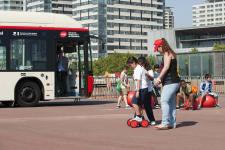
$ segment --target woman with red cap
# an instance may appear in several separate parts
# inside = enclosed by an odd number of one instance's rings
[[[154,43],[154,52],[158,52],[163,55],[162,69],[159,76],[157,78],[154,85],[158,85],[162,83],[163,87],[161,95],[161,101],[162,119],[161,124],[157,125],[156,128],[160,130],[164,130],[174,128],[176,128],[176,94],[179,88],[180,79],[178,75],[177,69],[177,65],[176,54],[171,48],[167,42],[164,38],[160,39],[157,39]]]

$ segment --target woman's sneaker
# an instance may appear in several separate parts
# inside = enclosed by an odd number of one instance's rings
[[[119,105],[117,105],[116,108],[118,109],[122,106]]]
[[[222,107],[218,104],[217,103],[215,107],[220,108]]]
[[[156,104],[158,105],[155,105],[155,108],[158,109],[160,108],[160,105]]]
[[[150,122],[151,126],[155,126],[156,124],[156,122],[154,121],[152,121]]]
[[[131,108],[128,104],[127,106],[126,104],[125,109],[131,109]]]

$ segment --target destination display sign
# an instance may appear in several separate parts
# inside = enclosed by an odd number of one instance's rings
[[[23,31],[25,32],[18,31],[16,32],[12,32],[12,35],[15,36],[24,36],[33,37],[37,37],[38,35],[38,33],[36,32],[31,32],[27,31],[29,32]]]

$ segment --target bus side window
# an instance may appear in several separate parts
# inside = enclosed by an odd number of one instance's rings
[[[0,46],[0,56],[1,54],[0,61],[0,70],[6,70],[6,47],[4,46]]]
[[[11,69],[15,69],[18,70],[18,60],[16,59],[12,59],[11,64]]]

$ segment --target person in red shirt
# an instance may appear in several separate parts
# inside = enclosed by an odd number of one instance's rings
[[[88,77],[87,81],[88,79],[88,87],[87,85],[88,91],[88,96],[91,96],[92,93],[94,88],[94,79],[92,71],[89,71]]]

